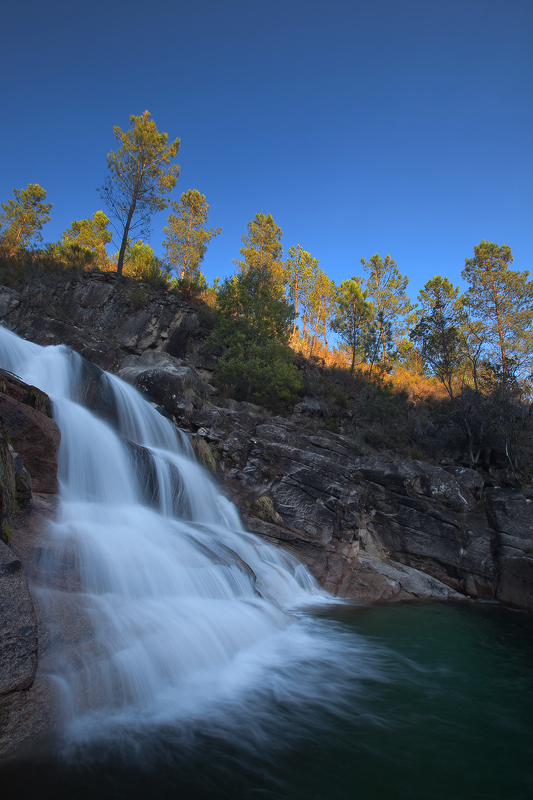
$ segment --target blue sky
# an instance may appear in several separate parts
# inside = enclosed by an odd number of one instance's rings
[[[0,48],[3,80],[2,99],[0,198],[4,203],[14,190],[35,181],[47,189],[53,217],[43,231],[46,241],[56,241],[69,224],[104,207],[96,190],[106,179],[106,154],[115,147],[113,124],[127,129],[130,114],[149,109],[160,130],[181,138],[181,175],[172,198],[193,187],[205,194],[211,210],[210,225],[223,227],[205,257],[204,271],[209,280],[231,274],[247,223],[258,212],[271,213],[282,229],[284,250],[298,243],[320,260],[320,266],[337,282],[361,272],[360,259],[390,253],[410,282],[408,293],[413,299],[427,279],[439,273],[458,283],[464,262],[482,238],[512,246],[515,269],[532,269],[533,171],[533,2],[529,0],[288,0],[205,0],[200,5],[173,0],[91,2],[19,0],[4,8]],[[154,217],[151,245],[159,252],[167,213]]]

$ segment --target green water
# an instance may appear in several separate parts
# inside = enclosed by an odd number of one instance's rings
[[[298,800],[531,800],[533,793],[533,616],[490,605],[476,604],[402,604],[367,607],[336,607],[321,614],[322,620],[337,627],[345,636],[358,638],[370,646],[378,665],[375,678],[370,673],[362,680],[357,674],[357,659],[353,661],[354,681],[353,698],[348,688],[346,713],[310,715],[307,725],[304,710],[299,709],[298,735],[283,736],[283,718],[291,728],[291,699],[276,699],[277,721],[270,730],[259,712],[257,726],[263,725],[253,748],[246,746],[254,715],[252,702],[242,728],[242,746],[206,729],[194,736],[165,725],[115,751],[112,744],[88,747],[86,757],[68,761],[44,748],[4,765],[0,772],[0,797],[6,800],[78,800],[122,798],[129,800],[203,800],[209,798],[281,798]]]

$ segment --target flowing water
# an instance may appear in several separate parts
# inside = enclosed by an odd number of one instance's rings
[[[235,510],[193,458],[188,440],[126,384],[91,367],[66,347],[40,348],[0,327],[0,365],[49,393],[62,434],[59,456],[61,508],[42,545],[34,596],[47,620],[47,647],[39,666],[56,684],[65,725],[51,739],[0,769],[2,796],[8,798],[222,798],[421,798],[491,798],[531,798],[533,701],[531,616],[487,605],[414,605],[366,607],[335,603],[321,592],[306,569],[288,555],[243,530]]]

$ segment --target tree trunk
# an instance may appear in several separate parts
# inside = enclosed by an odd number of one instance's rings
[[[136,197],[134,197],[128,213],[128,215],[125,227],[117,264],[117,278],[119,283],[121,282],[125,252],[127,247],[128,235],[136,204]]]

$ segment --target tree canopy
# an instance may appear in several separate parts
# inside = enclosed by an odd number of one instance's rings
[[[355,276],[350,279],[342,282],[337,292],[337,313],[331,324],[332,330],[337,333],[343,346],[347,349],[351,358],[350,374],[353,374],[357,356],[362,360],[365,356],[367,347],[367,339],[373,316],[373,307],[367,300],[367,292],[363,290],[359,281]]]
[[[513,261],[511,250],[507,245],[500,245],[483,240],[474,250],[474,257],[465,259],[465,267],[461,276],[470,284],[465,297],[465,303],[474,318],[481,322],[487,346],[487,356],[505,376],[517,370],[521,371],[533,353],[533,283],[528,280],[529,271],[518,272],[508,268]]]
[[[130,129],[124,133],[117,125],[113,129],[119,147],[117,152],[111,151],[108,155],[108,164],[109,174],[100,193],[116,222],[115,227],[121,238],[121,243],[117,264],[117,275],[121,275],[129,236],[134,229],[148,236],[151,216],[156,212],[162,210],[168,206],[167,194],[171,192],[177,181],[179,174],[179,166],[170,163],[177,155],[180,144],[179,137],[168,145],[168,133],[158,133],[157,126],[147,110],[142,116],[130,115]]]
[[[105,247],[112,240],[112,236],[108,229],[109,219],[102,211],[96,211],[91,218],[80,220],[74,220],[70,227],[64,231],[61,238],[63,246],[71,246],[75,245],[89,249],[95,253],[95,266],[101,268],[105,266],[109,263]]]
[[[45,202],[47,191],[38,185],[29,183],[27,189],[13,190],[16,199],[10,199],[5,203],[1,204],[2,212],[0,216],[0,242],[9,254],[13,255],[18,249],[27,248],[33,243],[43,240],[41,231],[45,223],[50,220],[50,211],[53,204]]]
[[[210,241],[221,232],[221,228],[206,228],[209,208],[204,195],[196,190],[190,190],[182,194],[179,202],[171,202],[173,213],[169,214],[167,227],[162,228],[167,237],[163,242],[166,258],[172,272],[176,274],[179,279],[191,283],[200,281],[200,266]]]
[[[412,341],[418,345],[422,359],[442,383],[452,400],[454,399],[454,378],[461,369],[464,362],[465,352],[465,341],[463,327],[464,320],[457,288],[445,277],[435,276],[426,283],[419,295],[420,310],[417,323],[410,334]]]
[[[243,274],[254,269],[260,280],[270,281],[271,289],[275,288],[280,297],[284,292],[283,253],[281,241],[282,235],[281,228],[275,223],[271,214],[260,213],[255,215],[254,219],[247,223],[247,233],[241,236],[243,246],[239,251],[243,258],[235,262],[238,267]]]
[[[408,283],[407,277],[401,275],[394,260],[388,254],[384,260],[376,253],[367,262],[362,257],[361,262],[368,275],[365,283],[369,298],[373,301],[375,307],[376,323],[380,333],[383,361],[387,361],[390,354],[387,338],[387,326],[391,329],[393,336],[399,332],[399,320],[412,310],[412,306],[406,294],[406,290]]]
[[[220,322],[211,337],[213,343],[224,345],[228,350],[219,360],[215,374],[217,385],[229,387],[237,399],[280,406],[294,398],[302,386],[301,376],[294,363],[293,353],[286,345],[290,334],[294,316],[294,307],[286,301],[277,271],[282,255],[280,241],[281,231],[270,216],[258,215],[248,226],[248,236],[242,236],[246,247],[240,250],[245,257],[240,273],[226,280],[218,293],[217,302]]]

